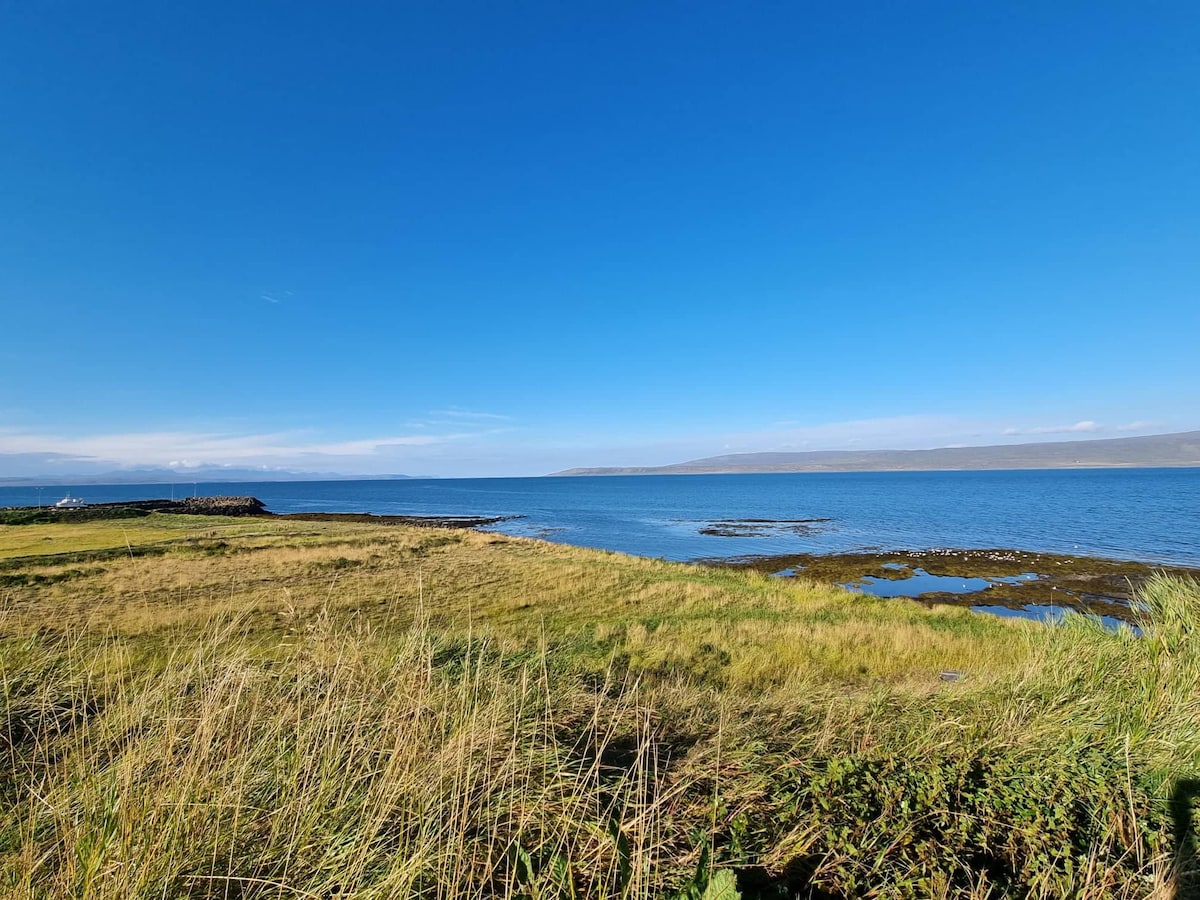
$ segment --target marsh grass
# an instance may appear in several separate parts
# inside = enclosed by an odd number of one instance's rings
[[[1200,589],[1179,579],[1157,578],[1144,589],[1143,638],[1077,617],[1051,628],[854,595],[821,586],[565,548],[486,534],[324,523],[240,523],[227,529],[175,519],[162,554],[109,559],[92,568],[34,561],[9,573],[79,571],[68,579],[0,586],[0,892],[19,898],[236,897],[860,897],[1177,897],[1195,873],[1194,842],[1180,832],[1179,788],[1200,774],[1200,658],[1197,641]],[[938,679],[945,668],[967,673],[957,684]]]

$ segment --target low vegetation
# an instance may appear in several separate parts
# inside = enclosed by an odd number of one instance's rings
[[[1158,576],[1141,588],[1142,636],[1077,617],[1055,627],[849,594],[824,585],[742,571],[671,564],[482,533],[355,523],[153,516],[125,521],[0,527],[0,895],[25,898],[428,898],[1143,897],[1170,900],[1193,896],[1198,881],[1194,820],[1200,788],[1200,587],[1180,578]]]
[[[140,518],[150,515],[149,511],[130,507],[116,506],[112,507],[98,507],[75,509],[58,509],[54,507],[30,508],[0,509],[0,525],[18,525],[64,523],[69,524],[102,520]]]

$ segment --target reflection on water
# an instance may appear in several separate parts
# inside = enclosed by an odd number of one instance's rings
[[[915,598],[928,593],[970,594],[986,590],[997,584],[1018,585],[1037,580],[1039,576],[1035,573],[1024,573],[1016,576],[981,578],[930,574],[922,568],[913,568],[910,576],[893,579],[869,576],[841,585],[849,589],[887,598],[905,597]],[[902,572],[906,567],[900,564],[888,563],[882,567]]]
[[[1019,608],[985,605],[976,605],[971,607],[972,611],[1009,618],[1019,618],[1053,624],[1061,622],[1067,614],[1080,615],[1077,611],[1058,606],[1028,605]],[[1091,618],[1098,619],[1107,629],[1115,631],[1123,627],[1128,628],[1134,633],[1140,635],[1142,630],[1134,625],[1112,616],[1096,616],[1089,614]]]
[[[1036,581],[1041,577],[1035,573],[1024,573],[1015,576],[982,578],[931,574],[922,568],[916,567],[909,573],[896,578],[868,576],[841,585],[851,590],[885,598],[919,598],[929,595],[962,595],[979,594],[984,595],[998,585],[1019,586]],[[1017,606],[975,604],[970,607],[975,612],[1011,618],[1019,618],[1047,623],[1059,623],[1067,613],[1076,611],[1061,606],[1030,603]],[[1099,615],[1094,617],[1112,631],[1125,625],[1140,635],[1140,630],[1119,618],[1112,616]],[[896,563],[885,563],[881,568],[904,573],[911,571],[906,566]],[[1093,599],[1111,602],[1111,598],[1098,597]],[[784,570],[781,574],[794,574],[794,570]]]

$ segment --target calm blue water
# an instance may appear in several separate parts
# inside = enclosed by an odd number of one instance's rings
[[[520,515],[526,518],[498,525],[495,530],[578,545],[678,560],[758,554],[843,551],[860,549],[1003,548],[1093,555],[1200,566],[1200,469],[1114,469],[1103,470],[847,473],[363,481],[175,484],[174,495],[254,494],[274,512],[324,511],[430,515]],[[92,502],[171,496],[171,485],[76,486],[70,493]],[[829,519],[809,526],[756,524],[740,537],[705,535],[702,527],[735,519]],[[0,488],[0,506],[37,504],[36,488]],[[41,493],[42,502],[53,503],[65,493],[62,487],[46,487]]]

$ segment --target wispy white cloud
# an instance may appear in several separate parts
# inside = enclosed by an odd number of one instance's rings
[[[440,417],[465,420],[492,421],[511,421],[513,416],[488,412],[473,411],[457,407],[450,407],[445,409],[431,411],[430,415]]]
[[[803,423],[793,418],[777,420],[761,428],[733,432],[693,431],[689,434],[660,434],[653,436],[624,435],[620,441],[599,437],[593,442],[574,441],[568,444],[542,441],[539,447],[551,461],[549,470],[583,466],[652,466],[736,453],[844,450],[925,449],[952,445],[976,445],[995,441],[1000,426],[993,421],[946,415],[911,414],[858,419]]]
[[[289,290],[284,290],[280,291],[274,290],[260,292],[259,297],[264,301],[273,304],[278,304],[293,296],[293,292]]]
[[[962,441],[967,434],[980,430],[980,423],[952,416],[913,414],[806,424],[791,420],[777,421],[767,428],[728,436],[724,443],[740,452],[779,451],[832,450],[849,448],[894,449],[941,446],[953,441]]]
[[[467,440],[487,433],[475,431],[405,434],[337,441],[315,439],[311,433],[293,431],[255,434],[176,431],[162,431],[66,436],[22,431],[11,429],[0,430],[0,454],[52,454],[64,464],[71,462],[108,463],[115,466],[236,465],[283,467],[302,465],[347,465],[357,469],[365,461],[392,461],[406,448],[430,447]]]
[[[57,435],[29,427],[0,426],[0,474],[99,472],[158,465],[185,470],[212,466],[365,475],[396,473],[460,476],[533,475],[579,466],[612,465],[659,465],[724,454],[767,451],[892,450],[1013,443],[1031,439],[1064,440],[1094,432],[1135,432],[1154,428],[1156,423],[1137,421],[1111,429],[1088,419],[1064,426],[1007,427],[1005,421],[950,415],[901,415],[830,421],[804,421],[790,411],[758,428],[723,430],[698,424],[629,431],[603,423],[582,431],[518,426],[511,417],[456,408],[442,424],[428,419],[397,424],[394,431],[374,435],[332,434],[300,429],[264,432],[205,429],[162,430],[82,435]]]
[[[425,434],[313,444],[304,447],[301,453],[333,456],[358,456],[378,454],[394,448],[407,447],[423,447],[463,440],[479,436],[478,432],[465,432],[461,433],[433,435]]]
[[[1086,420],[1067,425],[1043,426],[1024,428],[1010,427],[1004,429],[1002,433],[1007,436],[1032,435],[1070,434],[1079,433],[1093,433],[1103,431],[1104,426],[1094,421]]]
[[[1128,432],[1145,431],[1163,427],[1161,422],[1139,420],[1119,426],[1115,429],[1119,432]]]

